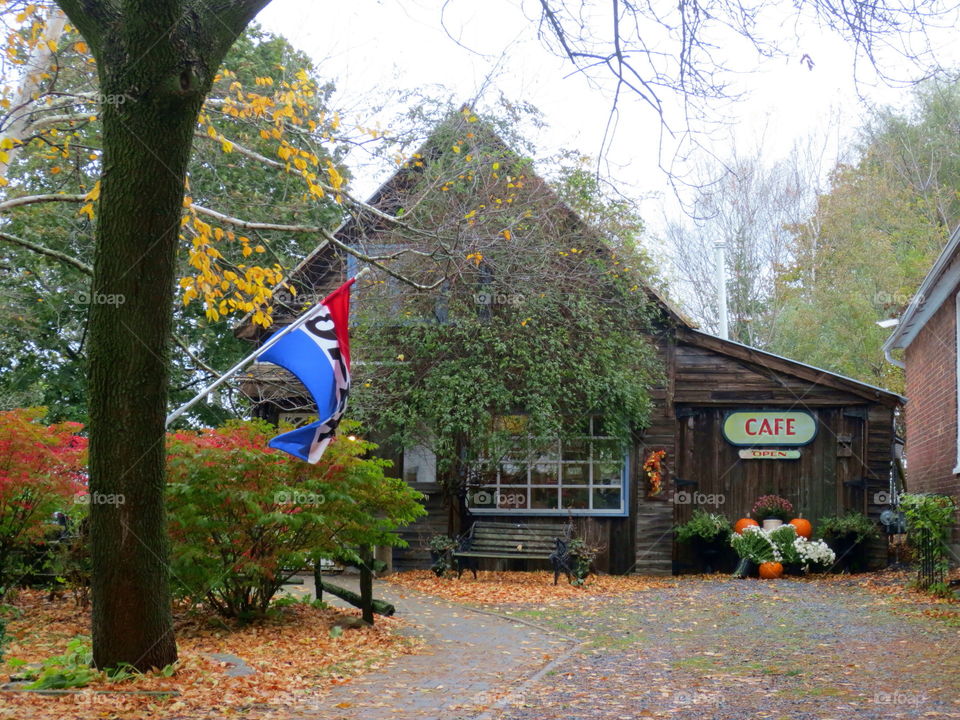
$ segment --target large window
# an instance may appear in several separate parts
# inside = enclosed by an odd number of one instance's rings
[[[605,434],[601,418],[590,418],[585,424],[583,436],[563,441],[518,435],[507,449],[496,458],[483,458],[475,466],[470,479],[467,496],[468,506],[473,513],[499,514],[503,513],[573,515],[626,515],[627,466],[625,449],[618,440]]]

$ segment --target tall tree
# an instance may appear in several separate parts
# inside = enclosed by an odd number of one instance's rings
[[[224,55],[248,23],[269,0],[221,0],[213,3],[188,0],[60,0],[58,4],[85,38],[97,62],[100,93],[128,99],[103,106],[103,166],[91,292],[124,296],[124,305],[92,304],[89,318],[90,492],[124,495],[125,504],[91,506],[91,531],[94,664],[102,668],[128,663],[139,669],[164,666],[177,660],[168,586],[168,549],[163,501],[165,452],[164,437],[169,368],[168,353],[175,285],[174,273],[187,167],[199,113]]]
[[[666,225],[665,233],[674,273],[679,283],[678,293],[693,316],[706,328],[715,332],[719,322],[715,244],[724,243],[730,337],[742,343],[764,347],[772,341],[781,304],[775,280],[779,268],[790,263],[792,256],[792,236],[788,228],[806,217],[815,198],[817,168],[804,167],[795,155],[774,163],[764,163],[761,153],[751,156],[735,156],[723,163],[704,164],[701,169],[702,180],[696,189],[690,217],[671,220]]]

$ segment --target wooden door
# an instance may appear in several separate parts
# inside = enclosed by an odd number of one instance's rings
[[[858,481],[863,468],[865,421],[855,415],[845,415],[841,408],[812,409],[819,430],[813,442],[800,448],[800,458],[795,460],[744,460],[739,457],[739,448],[727,442],[720,431],[727,408],[691,408],[678,411],[678,444],[675,474],[680,480],[674,499],[674,517],[677,524],[686,521],[694,508],[721,513],[733,521],[748,515],[757,497],[767,494],[781,495],[792,503],[796,513],[814,520],[825,515],[832,515],[864,499],[856,494],[863,491],[847,481]],[[838,458],[838,436],[850,435],[850,454]]]

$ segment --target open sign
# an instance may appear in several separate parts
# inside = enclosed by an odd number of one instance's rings
[[[751,411],[735,411],[728,414],[723,423],[723,435],[728,442],[737,446],[759,446],[766,445],[789,446],[799,446],[808,444],[815,438],[817,431],[816,420],[811,413],[804,411],[749,410]]]

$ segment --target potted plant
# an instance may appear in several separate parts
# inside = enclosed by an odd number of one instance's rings
[[[765,530],[773,530],[789,520],[794,514],[793,505],[786,499],[776,495],[763,495],[756,500],[750,515],[757,521],[761,523]]]
[[[749,526],[744,528],[740,534],[734,533],[730,535],[730,542],[740,561],[733,573],[734,577],[741,578],[756,574],[760,565],[769,562],[778,562],[780,558],[779,553],[771,541],[768,534],[760,528],[755,526]]]
[[[794,526],[790,524],[784,524],[769,532],[769,537],[780,555],[783,572],[789,575],[799,575],[803,573],[803,566],[796,541],[799,537]]]
[[[866,551],[867,541],[880,537],[875,523],[862,513],[850,511],[843,515],[821,518],[819,522],[819,537],[825,541],[837,556],[836,567],[838,571],[857,572],[866,569]]]
[[[580,538],[572,538],[567,545],[567,549],[571,560],[570,567],[572,574],[571,584],[575,586],[579,586],[584,584],[592,569],[593,562],[601,550],[601,548],[590,545],[584,540]]]
[[[675,528],[677,541],[683,543],[690,543],[699,568],[704,572],[714,572],[718,564],[722,563],[722,556],[728,545],[731,529],[729,521],[722,514],[710,513],[698,508],[694,510],[689,521],[680,525]]]
[[[445,535],[440,534],[436,534],[429,539],[428,544],[432,562],[431,570],[439,577],[443,577],[448,571],[453,569],[454,563],[453,552],[458,546],[457,541]]]

